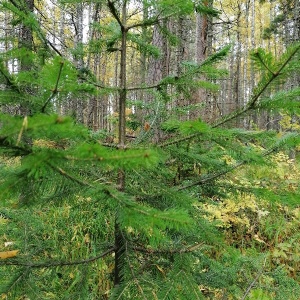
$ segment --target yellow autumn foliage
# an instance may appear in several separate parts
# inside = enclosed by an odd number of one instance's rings
[[[281,191],[286,190],[290,192],[298,188],[298,184],[300,177],[300,170],[294,160],[290,159],[286,153],[282,152],[279,152],[271,156],[272,166],[249,166],[245,169],[239,170],[229,178],[227,178],[224,182],[234,185],[249,188],[253,187],[262,188],[266,187]],[[246,228],[250,228],[254,222],[260,221],[270,213],[263,200],[250,193],[242,192],[234,194],[229,193],[225,199],[216,203],[204,203],[201,207],[206,214],[206,218],[212,222],[217,222],[217,227],[224,228],[229,228],[233,226],[241,226]],[[295,216],[299,215],[299,209],[294,212]],[[226,161],[231,162],[230,157],[226,157]]]
[[[223,201],[218,205],[210,204],[204,204],[203,207],[204,210],[207,214],[206,218],[211,221],[217,221],[217,227],[227,228],[233,225],[242,225],[249,229],[251,222],[247,215],[247,211],[251,211],[259,216],[260,209],[259,209],[254,196],[248,195],[241,195],[236,199],[227,199]]]
[[[282,129],[285,130],[289,130],[298,131],[300,130],[300,126],[299,121],[294,121],[299,119],[299,115],[295,114],[293,117],[287,114],[281,114],[281,119],[279,123],[280,123]]]

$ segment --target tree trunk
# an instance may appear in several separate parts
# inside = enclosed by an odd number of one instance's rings
[[[199,13],[196,13],[196,43],[195,60],[198,65],[205,60],[207,56],[207,49],[208,43],[207,45],[208,29],[208,17]],[[193,120],[199,118],[200,116],[208,122],[210,112],[207,101],[207,92],[203,89],[197,89],[192,95],[190,104],[197,106],[199,104],[203,105],[202,114],[199,108],[195,108],[190,111],[189,115],[189,119]],[[204,1],[204,5],[208,6],[209,5],[208,1]],[[200,80],[204,80],[204,78],[200,78]]]
[[[29,52],[33,51],[33,35],[32,30],[28,25],[24,24],[22,24],[20,30],[20,47],[25,49]],[[33,66],[33,63],[30,58],[30,55],[26,55],[21,58],[20,63],[20,71],[31,71]],[[31,112],[31,108],[29,103],[24,98],[24,103],[21,104],[19,108],[19,112],[21,116],[29,115]],[[34,9],[34,0],[25,0],[24,3],[25,7],[23,8],[30,13],[33,13]],[[26,93],[31,94],[29,95],[33,94],[33,90],[32,90],[31,86],[27,86],[26,89]],[[20,6],[19,9],[23,9]]]
[[[126,72],[127,54],[127,35],[128,31],[126,23],[127,21],[127,1],[123,0],[122,13],[120,22],[121,38],[121,47],[120,51],[121,55],[120,60],[120,82],[119,97],[118,132],[118,147],[122,152],[125,148],[126,139],[126,108],[127,86],[127,76]],[[123,234],[118,219],[118,213],[117,211],[115,222],[115,256],[114,279],[114,285],[117,286],[121,284],[123,280],[122,273],[123,275],[122,268],[124,268],[125,262],[125,243]],[[119,169],[118,176],[118,187],[119,191],[124,192],[125,190],[125,172],[123,169]],[[111,10],[113,15],[115,14],[116,10],[113,3],[109,2],[111,3]]]
[[[162,29],[168,30],[168,22],[164,20],[155,25],[153,31],[152,41],[152,45],[156,46],[162,52],[159,58],[151,57],[149,61],[149,65],[147,82],[150,86],[158,83],[164,78],[169,75],[170,51],[167,39],[164,34]],[[166,111],[167,99],[167,92],[166,87],[161,87],[161,86],[157,88],[157,96],[149,95],[145,98],[145,102],[147,109],[145,110],[146,120],[150,127],[153,133],[153,140],[156,144],[163,138],[162,133],[160,129],[160,125],[163,119],[164,119],[163,115]]]
[[[22,24],[20,30],[20,46],[24,48],[29,51],[33,51],[33,36],[31,28],[28,25]],[[21,59],[21,71],[30,71],[32,68],[32,62],[26,57]],[[24,0],[25,10],[29,12],[29,13],[33,13],[34,9],[34,0]]]
[[[189,42],[187,33],[189,29],[189,24],[188,24],[190,20],[185,17],[181,16],[179,16],[176,26],[177,35],[178,39],[178,43],[176,57],[176,70],[175,74],[180,78],[183,72],[182,67],[182,62],[186,60],[188,60],[189,52],[189,47],[188,49]],[[187,106],[189,103],[189,101],[185,95],[181,93],[180,92],[175,103],[176,108],[183,107]],[[188,114],[183,114],[185,115],[179,115],[179,119],[184,121],[188,119]]]

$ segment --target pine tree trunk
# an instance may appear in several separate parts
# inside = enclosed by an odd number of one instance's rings
[[[162,33],[162,28],[168,29],[168,22],[164,20],[157,25],[155,25],[153,29],[152,44],[161,50],[161,54],[159,58],[150,57],[149,64],[147,82],[150,86],[158,83],[164,78],[169,75],[170,53],[168,42],[166,36]],[[149,123],[154,134],[153,139],[154,142],[157,143],[163,138],[162,133],[160,129],[160,125],[163,119],[163,114],[166,110],[166,99],[155,99],[152,95],[148,95],[145,99],[145,105],[151,108],[145,111],[145,115],[147,115]],[[160,87],[157,89],[160,94],[160,98],[164,98],[166,95],[166,87]]]
[[[24,48],[29,52],[33,51],[33,34],[31,29],[28,25],[24,24],[22,24],[20,30],[20,47]],[[33,62],[28,57],[30,56],[24,56],[20,61],[20,71],[31,71],[33,66]],[[24,103],[21,104],[19,108],[20,115],[24,116],[29,114],[31,113],[31,109],[29,104],[24,98]],[[25,11],[26,11],[30,12],[28,13],[33,13],[34,9],[34,1],[32,0],[26,0],[24,1]],[[30,86],[26,86],[26,91],[28,94],[32,94],[33,92]],[[23,9],[20,6],[19,9]]]
[[[84,68],[84,64],[83,57],[81,53],[81,49],[83,45],[83,15],[84,13],[83,8],[83,4],[79,2],[76,6],[76,20],[75,24],[77,31],[75,37],[75,48],[78,48],[79,54],[75,56],[75,58],[74,63],[78,70],[82,70]],[[74,108],[73,108],[76,115],[76,119],[81,123],[84,123],[84,102],[80,99],[76,98],[78,99],[74,99]]]
[[[147,54],[143,50],[140,54],[140,85],[142,86],[146,84],[147,78],[146,80],[147,70]],[[137,119],[140,124],[144,124],[146,123],[144,110],[136,106],[135,108],[135,112]],[[148,11],[146,0],[143,0],[143,20],[147,20],[149,16]],[[140,90],[137,94],[137,99],[141,100],[139,101],[144,101],[146,95],[144,91],[145,90]],[[147,39],[147,27],[142,27],[142,37],[145,42]]]
[[[208,22],[208,17],[199,13],[196,13],[196,43],[195,60],[197,64],[201,64],[207,56],[207,44]],[[204,106],[204,110],[202,107],[202,114],[199,108],[191,110],[189,115],[189,119],[193,120],[199,118],[200,116],[204,118],[202,119],[208,120],[210,114],[208,105],[207,100],[207,95],[205,89],[197,89],[193,94],[191,98],[191,103],[189,104],[196,105],[201,104]],[[203,3],[208,7],[208,0]]]
[[[188,26],[189,20],[189,19],[185,18],[187,17],[179,16],[176,26],[177,35],[178,39],[178,43],[176,57],[176,77],[177,75],[179,79],[180,78],[183,72],[182,67],[182,62],[186,60],[188,60],[189,51],[188,47],[189,43],[187,32],[188,32]],[[175,106],[178,107],[183,107],[187,106],[189,101],[188,100],[186,96],[182,94],[180,94],[175,102]],[[179,115],[180,120],[187,120],[188,116],[186,114],[184,115]]]
[[[300,42],[300,5],[299,1],[294,1],[294,8],[292,11],[292,15],[291,22],[293,25],[293,29],[290,43],[296,42]],[[300,75],[298,74],[294,74],[294,76],[288,81],[290,81],[289,86],[288,88],[292,89],[300,86]],[[291,123],[298,123],[299,125],[299,120],[300,120],[299,116],[295,114],[294,113],[291,117]],[[292,160],[296,158],[296,149],[291,149],[289,152],[289,156]]]
[[[126,107],[127,85],[126,62],[127,64],[127,36],[128,30],[126,26],[127,16],[127,1],[123,1],[122,10],[122,14],[120,22],[120,28],[122,37],[121,40],[121,47],[120,51],[121,55],[120,60],[120,78],[119,101],[118,130],[118,147],[122,152],[125,148],[126,140]],[[123,272],[122,269],[125,265],[125,243],[122,231],[118,219],[118,213],[117,211],[115,222],[115,256],[114,279],[114,285],[117,286],[121,284],[123,280],[122,276]],[[119,191],[124,192],[125,190],[125,172],[123,169],[119,169],[118,176],[118,187]],[[110,2],[112,7],[111,9],[113,14],[117,11],[116,10],[113,3]]]
[[[33,36],[31,28],[27,25],[23,24],[21,25],[20,34],[20,46],[23,47],[28,50],[31,51],[33,50]],[[32,67],[32,63],[25,58],[26,59],[21,59],[21,71],[30,71]],[[34,9],[34,1],[32,0],[24,0],[25,10],[31,13],[33,13]]]
[[[242,98],[241,89],[241,60],[241,34],[240,30],[241,20],[241,7],[242,6],[238,5],[237,26],[237,34],[236,51],[235,55],[236,59],[235,63],[236,67],[234,78],[234,85],[233,89],[234,97],[233,99],[235,103],[234,106],[233,111],[237,109],[241,106],[242,101],[241,96]],[[236,126],[238,127],[241,125],[238,119],[236,121]]]

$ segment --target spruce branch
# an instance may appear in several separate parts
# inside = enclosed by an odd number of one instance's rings
[[[241,299],[241,300],[245,300],[247,296],[258,280],[261,276],[263,274],[265,265],[266,265],[267,257],[265,257],[263,265],[261,269],[258,273],[257,275],[248,287],[245,293]]]
[[[238,163],[231,167],[214,174],[203,177],[199,180],[190,184],[183,186],[177,188],[178,191],[183,190],[199,185],[203,185],[207,183],[217,179],[233,171],[243,165],[247,163],[247,161],[242,161]]]
[[[0,148],[8,149],[11,150],[15,151],[16,154],[17,152],[16,156],[23,155],[28,155],[32,153],[32,149],[28,147],[27,148],[16,145],[9,144],[7,135],[2,137],[0,135]]]
[[[153,89],[159,89],[161,86],[166,85],[161,82],[154,83],[156,84],[145,86],[135,86],[126,88],[126,91],[135,91]],[[88,78],[79,78],[93,85],[102,89],[106,89],[111,91],[114,92],[118,92],[122,90],[123,89],[117,86],[107,86],[101,83],[97,83],[87,79]]]
[[[48,161],[47,164],[48,165],[54,170],[58,172],[64,177],[65,177],[72,181],[77,183],[82,186],[94,187],[92,185],[87,182],[81,180],[77,178],[70,174],[66,171],[60,167],[54,165]]]
[[[44,113],[47,106],[50,102],[55,96],[58,92],[58,85],[61,77],[62,71],[64,64],[64,63],[62,60],[60,63],[60,66],[56,82],[54,89],[52,90],[52,94],[50,96],[46,101],[42,107],[41,110],[42,113]]]
[[[21,281],[23,277],[27,276],[29,271],[29,268],[25,266],[25,268],[24,268],[20,271],[19,272],[13,279],[11,283],[5,288],[7,292],[8,291],[11,290]],[[0,264],[1,266],[1,262],[0,260]]]
[[[16,86],[8,74],[6,74],[6,73],[2,68],[2,67],[1,65],[0,71],[1,75],[5,78],[6,82],[6,85],[10,87],[17,88],[18,92],[19,90],[17,86]]]
[[[158,24],[162,21],[167,20],[172,17],[178,14],[178,12],[174,12],[164,15],[160,17],[160,15],[155,16],[142,21],[143,22],[138,22],[131,25],[125,26],[124,22],[123,24],[120,17],[118,13],[116,7],[115,9],[114,2],[109,0],[107,2],[107,7],[108,6],[110,11],[122,29],[127,31],[138,27],[147,27],[152,26],[156,24]]]
[[[174,12],[167,15],[165,15],[161,17],[159,17],[159,15],[156,16],[148,19],[142,22],[133,24],[128,26],[127,28],[128,30],[131,29],[139,27],[147,27],[152,26],[156,24],[158,24],[162,21],[167,20],[172,17],[176,15],[177,13],[178,12]]]
[[[154,249],[136,246],[130,247],[135,251],[150,254],[175,254],[180,253],[178,254],[187,253],[193,252],[197,250],[202,246],[205,244],[203,243],[199,243],[197,244],[186,247],[175,249]]]
[[[260,53],[259,52],[259,51],[255,52],[254,55],[258,58],[260,62],[270,73],[274,75],[275,74],[264,61],[262,58]]]
[[[193,284],[189,282],[188,277],[186,273],[183,269],[180,269],[174,277],[177,278],[186,278],[186,280],[190,285],[194,294],[195,298],[193,297],[192,299],[200,300],[199,295],[197,291],[194,287]],[[171,291],[175,288],[176,281],[174,280],[170,286],[171,287],[167,290],[165,295],[163,299],[162,300],[170,299],[170,295],[169,295]],[[191,297],[193,296],[191,295],[190,295]],[[202,300],[202,297],[201,298]]]
[[[164,85],[164,84],[160,82],[156,83],[152,85],[144,86],[129,87],[128,86],[127,91],[135,91],[144,90],[153,89],[157,89],[162,88],[160,87]]]
[[[115,247],[112,247],[100,254],[86,259],[74,261],[59,261],[39,262],[35,263],[31,262],[26,262],[10,260],[6,260],[0,261],[0,266],[21,266],[29,268],[40,268],[51,267],[68,266],[81,265],[91,263],[112,253],[115,251]]]
[[[128,253],[128,244],[129,243],[125,242],[125,250],[126,258],[130,271],[131,274],[134,282],[137,285],[138,289],[143,297],[143,299],[147,300],[147,299],[137,277],[135,274],[132,263],[131,262]]]
[[[125,28],[125,25],[123,24],[119,15],[113,1],[108,0],[107,3],[107,5],[111,13],[115,19],[118,23],[122,30],[126,29]]]
[[[22,94],[20,88],[15,83],[12,77],[9,72],[4,65],[2,60],[0,57],[0,74],[4,77],[6,81],[6,85],[14,90],[19,94]]]
[[[281,65],[277,71],[272,73],[267,80],[259,90],[255,93],[247,104],[243,107],[221,118],[211,125],[212,128],[215,128],[225,124],[243,115],[249,111],[255,109],[258,101],[261,96],[275,79],[281,74],[283,70],[287,65],[290,62],[300,49],[300,44],[293,49],[289,55]],[[200,133],[195,133],[185,137],[180,138],[160,144],[159,147],[162,148],[172,145],[191,140],[201,135],[203,133],[199,132]]]
[[[177,144],[184,142],[189,141],[201,135],[201,133],[195,133],[190,135],[189,135],[185,137],[178,138],[174,140],[165,142],[158,145],[159,148],[164,148],[172,145]]]
[[[143,22],[133,24],[129,26],[128,25],[128,29],[131,29],[139,27],[145,27],[152,26],[159,23],[162,20],[167,18],[162,18],[154,17],[143,21]],[[168,17],[170,17],[169,15]]]
[[[190,184],[183,186],[177,188],[177,190],[183,190],[199,185],[207,184],[206,183],[217,179],[223,176],[248,163],[248,160],[244,160],[239,162],[238,162],[232,166],[212,175],[203,177],[199,180]],[[268,156],[277,151],[280,149],[281,145],[280,140],[279,142],[268,149],[263,152],[265,153],[262,153],[262,157],[264,157]],[[283,137],[282,136],[281,140],[285,140],[286,137],[290,135],[290,132]],[[297,133],[292,136],[296,137],[299,136],[300,133]]]
[[[290,62],[300,49],[300,43],[289,55],[276,72],[272,72],[271,76],[267,79],[266,83],[259,89],[257,93],[253,95],[251,100],[249,101],[245,107],[231,114],[216,122],[212,127],[217,127],[226,123],[242,115],[250,110],[255,108],[256,104],[260,97],[275,79],[281,74],[283,70],[287,65]]]

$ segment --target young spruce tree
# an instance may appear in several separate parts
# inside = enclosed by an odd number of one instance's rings
[[[266,163],[268,155],[280,149],[298,146],[300,140],[297,132],[289,133],[278,138],[274,132],[248,131],[230,127],[231,122],[256,109],[298,113],[299,86],[287,92],[272,93],[272,87],[286,79],[292,72],[299,71],[300,44],[293,44],[278,60],[261,49],[253,51],[252,56],[261,75],[261,79],[247,105],[211,124],[206,123],[199,119],[181,122],[176,117],[165,115],[159,126],[165,137],[162,143],[152,143],[151,129],[141,133],[134,143],[126,140],[126,112],[128,91],[142,89],[154,96],[154,101],[168,103],[173,96],[170,91],[183,92],[187,98],[204,75],[209,80],[224,76],[224,71],[217,69],[218,63],[231,50],[228,45],[199,64],[185,62],[180,76],[166,77],[152,86],[128,87],[126,68],[129,64],[126,50],[134,44],[146,56],[157,55],[157,49],[147,46],[147,36],[136,34],[136,29],[150,29],[161,21],[177,16],[187,16],[195,11],[216,16],[216,11],[203,5],[201,1],[117,1],[103,0],[112,19],[110,26],[115,28],[110,40],[100,40],[99,44],[107,44],[107,50],[117,49],[120,53],[119,86],[107,87],[98,82],[87,72],[78,69],[52,45],[32,12],[17,5],[20,1],[2,1],[0,8],[13,14],[15,20],[32,32],[38,49],[27,49],[18,45],[9,51],[0,54],[0,103],[2,111],[0,115],[0,147],[1,151],[0,192],[1,206],[0,247],[6,242],[7,248],[0,252],[0,295],[5,299],[209,299],[211,289],[217,289],[237,299],[246,299],[260,268],[261,257],[254,264],[229,245],[225,245],[223,237],[206,218],[200,204],[211,199],[226,197],[226,193],[237,189],[229,181],[225,190],[222,178],[236,169],[248,165],[262,165]],[[118,142],[108,143],[69,116],[56,115],[56,107],[73,98],[77,99],[100,93],[118,93]],[[30,69],[21,69],[17,74],[10,71],[11,59],[21,61],[29,57],[32,65]],[[148,10],[148,19],[138,20],[130,12],[134,5],[144,5]],[[279,198],[271,191],[248,187],[248,192],[272,199]],[[26,114],[12,114],[9,109],[26,103]],[[292,281],[294,295],[299,296],[299,285]],[[221,251],[225,253],[220,260],[214,253]],[[168,29],[161,29],[168,37]],[[242,267],[246,269],[245,274],[241,274]],[[235,163],[228,163],[228,156]]]

